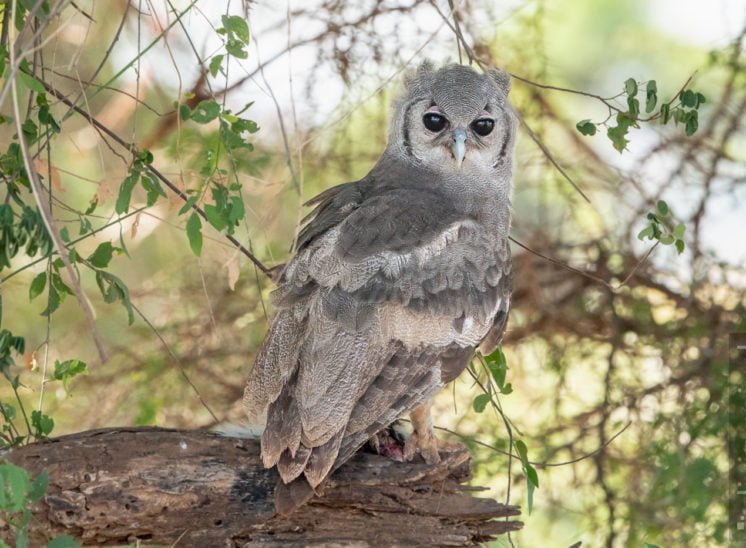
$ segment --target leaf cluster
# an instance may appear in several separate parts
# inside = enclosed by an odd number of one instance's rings
[[[628,135],[630,128],[640,128],[642,123],[659,120],[662,125],[666,125],[672,119],[676,125],[684,125],[686,136],[692,136],[697,130],[699,125],[698,118],[699,109],[706,101],[706,97],[701,93],[688,89],[684,89],[671,100],[660,104],[658,94],[658,88],[656,80],[650,80],[644,83],[644,95],[641,95],[641,85],[633,78],[628,78],[625,82],[621,96],[625,98],[626,110],[611,106],[609,102],[605,103],[617,112],[614,118],[615,125],[609,125],[608,121],[596,123],[588,119],[582,120],[576,124],[576,128],[582,135],[591,136],[596,134],[599,126],[607,127],[606,134],[616,150],[621,153],[625,150],[629,142]],[[646,116],[642,115],[643,102]],[[657,107],[659,112],[654,113]]]

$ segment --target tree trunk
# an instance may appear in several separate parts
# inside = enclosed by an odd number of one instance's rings
[[[372,454],[360,452],[331,477],[323,494],[287,517],[274,515],[273,494],[279,477],[275,471],[262,468],[258,440],[226,437],[214,433],[144,427],[92,430],[14,449],[5,458],[36,475],[46,468],[50,476],[46,496],[32,508],[41,528],[50,537],[69,534],[89,545],[123,544],[140,541],[140,545],[159,544],[193,547],[348,545],[460,546],[486,541],[499,534],[520,529],[523,524],[506,518],[519,515],[519,508],[468,495],[468,491],[481,490],[460,485],[470,477],[468,451],[442,453],[443,462],[432,466],[420,462],[400,463]],[[0,529],[0,538],[13,541],[7,524]]]

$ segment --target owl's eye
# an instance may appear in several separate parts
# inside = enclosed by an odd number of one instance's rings
[[[442,131],[446,127],[447,123],[447,119],[443,115],[433,112],[427,112],[423,117],[423,123],[426,128],[431,131],[436,133]]]
[[[481,136],[485,136],[489,134],[493,131],[494,127],[494,120],[487,118],[480,118],[471,123],[471,127],[474,132]]]

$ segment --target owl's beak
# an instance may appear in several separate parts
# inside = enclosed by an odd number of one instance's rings
[[[453,139],[452,152],[458,168],[460,168],[464,158],[465,154],[465,142],[467,137],[466,132],[462,129],[456,129],[453,133]]]

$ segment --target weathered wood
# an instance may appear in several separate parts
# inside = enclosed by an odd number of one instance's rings
[[[460,546],[488,540],[493,536],[520,529],[523,524],[506,518],[519,515],[519,508],[472,496],[467,492],[475,490],[460,485],[470,477],[468,451],[444,453],[442,463],[432,466],[421,463],[399,463],[373,454],[359,453],[331,477],[323,494],[288,517],[275,516],[273,497],[278,476],[275,471],[262,468],[257,440],[226,437],[207,432],[148,428],[121,428],[89,431],[15,449],[5,457],[36,475],[46,468],[51,479],[46,496],[34,508],[35,517],[50,536],[69,534],[90,545],[122,544],[140,541],[140,545],[163,544],[182,547],[285,546],[334,545],[351,546],[388,545],[417,546]],[[0,537],[9,541],[10,530],[3,526]]]

